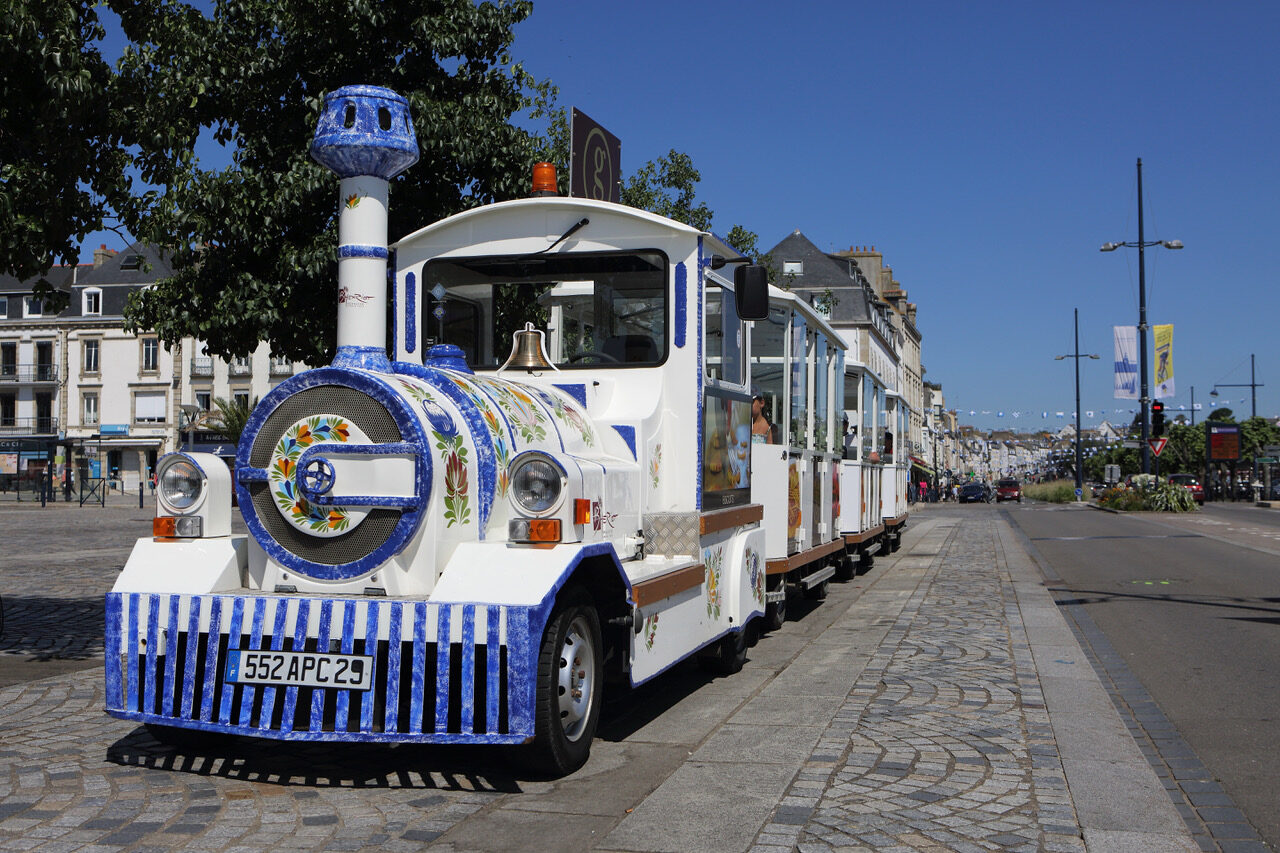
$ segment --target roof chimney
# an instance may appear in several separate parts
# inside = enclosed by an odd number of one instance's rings
[[[100,267],[104,263],[112,258],[117,254],[116,251],[108,249],[104,242],[99,248],[94,250],[93,261],[94,268]]]

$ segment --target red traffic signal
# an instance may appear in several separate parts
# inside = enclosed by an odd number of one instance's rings
[[[1152,434],[1157,437],[1162,435],[1164,428],[1164,404],[1158,400],[1151,403],[1151,408]]]

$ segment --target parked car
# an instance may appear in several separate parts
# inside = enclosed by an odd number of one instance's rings
[[[996,501],[997,503],[1007,500],[1015,500],[1020,503],[1022,499],[1022,495],[1020,483],[1016,479],[1008,478],[997,481],[996,486]]]
[[[1203,487],[1195,475],[1186,473],[1172,474],[1168,478],[1170,483],[1180,485],[1186,488],[1191,492],[1196,504],[1203,505],[1205,501],[1205,495]]]
[[[985,484],[980,482],[975,481],[967,483],[960,488],[958,499],[959,503],[972,502],[988,502],[989,498]]]

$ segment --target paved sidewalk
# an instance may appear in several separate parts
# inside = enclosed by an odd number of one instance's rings
[[[492,751],[421,747],[313,746],[238,741],[184,750],[160,746],[141,728],[103,716],[101,667],[0,689],[0,850],[418,850],[495,850],[774,851],[1194,851],[1199,849],[1118,714],[1013,531],[994,511],[957,512],[945,504],[915,511],[902,550],[853,583],[833,585],[829,600],[759,642],[742,674],[714,680],[679,672],[628,700],[629,709],[595,745],[587,767],[565,780],[537,781],[513,775]],[[51,602],[100,600],[132,535],[112,529],[149,523],[149,511],[119,509],[116,519],[60,511],[61,523],[100,543],[97,553],[72,560],[72,548],[43,544],[51,517],[0,508],[0,532],[35,550],[0,557],[0,574],[28,591],[42,583]]]

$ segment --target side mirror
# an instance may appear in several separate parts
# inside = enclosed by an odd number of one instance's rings
[[[767,270],[762,265],[746,265],[735,268],[735,299],[738,315],[743,320],[750,321],[765,320],[769,314],[768,295],[768,281]]]

